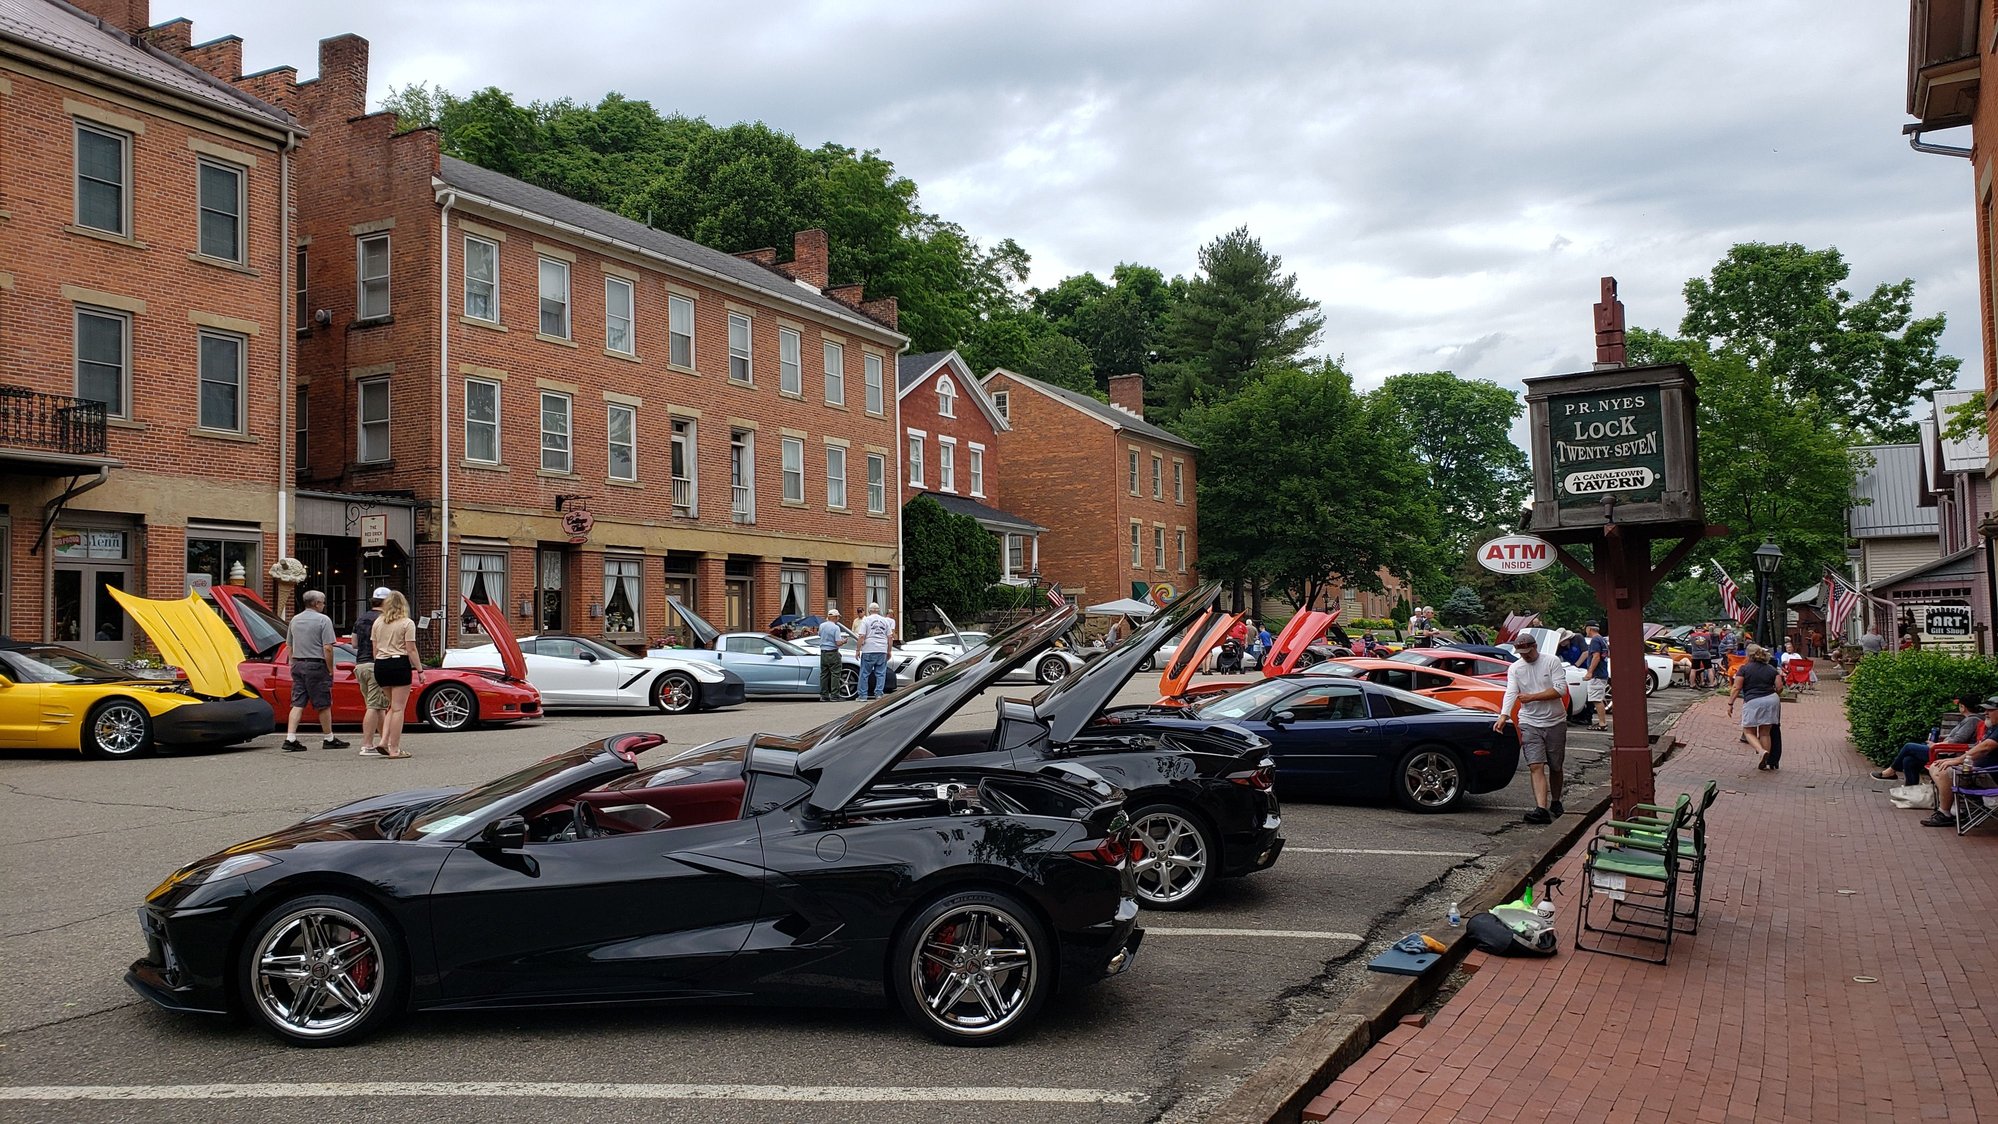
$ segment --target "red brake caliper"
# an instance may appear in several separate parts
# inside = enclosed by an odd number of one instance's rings
[[[926,956],[923,961],[923,972],[926,983],[934,984],[940,979],[946,969]],[[958,927],[955,923],[937,932],[927,943],[931,945],[942,944],[955,944]]]

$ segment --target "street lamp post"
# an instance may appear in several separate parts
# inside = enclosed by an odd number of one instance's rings
[[[1758,604],[1761,624],[1757,631],[1765,648],[1773,650],[1779,640],[1778,631],[1773,621],[1772,593],[1774,588],[1775,577],[1783,556],[1780,547],[1770,542],[1766,542],[1754,552],[1753,557],[1759,583]]]

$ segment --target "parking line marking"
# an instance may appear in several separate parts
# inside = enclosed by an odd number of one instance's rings
[[[1332,940],[1357,942],[1364,939],[1360,934],[1341,932],[1280,930],[1233,928],[1200,928],[1160,927],[1147,925],[1144,930],[1148,936],[1156,934],[1170,935],[1229,937],[1267,937],[1271,938]]]
[[[0,1101],[167,1101],[373,1097],[488,1097],[644,1100],[716,1100],[907,1103],[942,1101],[999,1103],[1138,1104],[1147,1098],[1141,1092],[1055,1087],[882,1087],[560,1082],[303,1082],[170,1085],[101,1086],[0,1086]]]
[[[1470,858],[1481,857],[1481,852],[1423,850],[1375,849],[1329,847],[1323,848],[1286,846],[1284,853],[1334,854]]]

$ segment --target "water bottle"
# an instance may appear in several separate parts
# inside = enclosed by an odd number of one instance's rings
[[[1448,917],[1448,925],[1454,928],[1461,925],[1462,921],[1459,902],[1452,902],[1449,908]]]

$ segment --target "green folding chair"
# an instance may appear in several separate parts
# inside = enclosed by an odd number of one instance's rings
[[[1667,962],[1679,908],[1682,859],[1676,840],[1687,829],[1691,816],[1691,796],[1682,794],[1663,825],[1655,821],[1607,821],[1590,841],[1585,858],[1582,899],[1577,915],[1576,948],[1658,964]],[[1589,933],[1611,938],[1616,945],[1630,940],[1662,946],[1656,959],[1600,941],[1590,946],[1584,936]]]
[[[1704,868],[1707,857],[1706,813],[1716,800],[1719,790],[1717,780],[1710,780],[1706,785],[1699,801],[1694,805],[1688,828],[1674,837],[1680,863],[1682,877],[1688,879],[1690,892],[1681,894],[1681,909],[1675,916],[1675,924],[1682,924],[1681,932],[1692,934],[1697,932],[1704,887]],[[1656,825],[1648,831],[1634,830],[1632,834],[1663,840],[1665,828],[1675,810],[1672,806],[1637,804],[1630,822]]]

